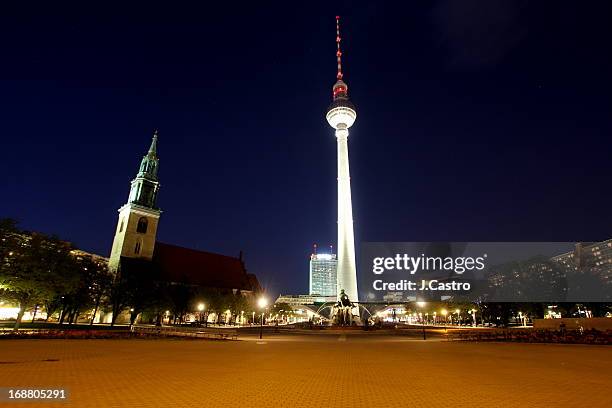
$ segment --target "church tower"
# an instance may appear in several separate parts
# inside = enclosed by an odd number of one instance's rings
[[[157,197],[160,185],[157,176],[159,161],[157,154],[157,141],[158,135],[156,131],[147,154],[142,159],[139,170],[134,180],[132,180],[128,202],[119,209],[119,217],[108,266],[114,273],[118,269],[121,257],[152,259],[156,238],[157,227],[161,212],[157,206]]]

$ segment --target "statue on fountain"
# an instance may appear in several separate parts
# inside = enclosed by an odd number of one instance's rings
[[[349,326],[357,324],[360,320],[358,314],[356,315],[353,314],[353,310],[356,306],[351,302],[348,296],[342,288],[340,294],[339,299],[337,303],[334,307],[332,312],[332,321],[334,325],[343,326]]]

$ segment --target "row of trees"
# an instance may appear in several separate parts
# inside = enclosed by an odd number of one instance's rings
[[[88,314],[92,325],[97,312],[112,313],[111,326],[122,313],[129,310],[132,324],[140,314],[146,321],[159,322],[170,313],[174,322],[182,322],[187,314],[195,311],[198,303],[206,304],[206,313],[215,313],[218,317],[229,309],[232,320],[240,313],[249,314],[255,309],[252,300],[237,293],[226,292],[158,281],[146,270],[116,275],[109,271],[105,260],[83,253],[58,237],[24,231],[19,228],[13,219],[0,219],[0,298],[17,306],[19,310],[14,328],[19,328],[25,312],[34,309],[34,320],[37,310],[44,309],[48,318],[56,316],[60,324],[74,324],[83,314]]]
[[[155,279],[148,269],[138,271],[123,271],[111,286],[108,298],[109,309],[113,312],[111,325],[115,323],[117,317],[125,310],[130,309],[130,324],[134,324],[139,315],[143,322],[160,324],[164,318],[168,318],[172,323],[177,324],[185,323],[187,315],[197,313],[207,317],[211,314],[215,315],[215,323],[219,323],[223,316],[225,324],[235,320],[241,314],[248,315],[254,310],[254,302],[252,297],[245,297],[241,293],[168,282]],[[197,309],[201,303],[204,307],[203,312]]]
[[[19,230],[15,221],[11,219],[1,219],[0,224],[0,297],[18,306],[19,310],[15,326],[18,328],[26,310],[44,308],[49,316],[59,312],[59,323],[76,321],[81,311],[93,305],[100,305],[105,289],[111,285],[112,277],[105,265],[88,256],[75,256],[75,249],[68,243],[55,236],[51,236]]]

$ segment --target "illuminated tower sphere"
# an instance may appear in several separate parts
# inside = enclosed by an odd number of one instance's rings
[[[337,139],[338,191],[338,231],[337,254],[338,261],[337,266],[337,291],[344,290],[351,301],[358,301],[353,223],[348,150],[348,130],[356,120],[356,111],[354,106],[348,98],[348,87],[342,79],[341,55],[340,42],[339,19],[337,15],[336,20],[337,35],[336,39],[337,45],[337,80],[333,87],[333,101],[329,107],[326,116],[328,122],[335,130],[335,135]]]

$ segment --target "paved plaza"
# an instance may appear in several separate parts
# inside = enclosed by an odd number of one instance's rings
[[[70,401],[66,403],[0,403],[0,406],[147,407],[379,407],[579,407],[611,407],[610,387],[612,380],[612,347],[602,346],[449,342],[437,339],[425,341],[412,338],[348,333],[299,336],[285,335],[265,338],[263,343],[255,337],[242,337],[241,341],[180,340],[8,340],[0,342],[0,387],[63,387],[69,389]]]

